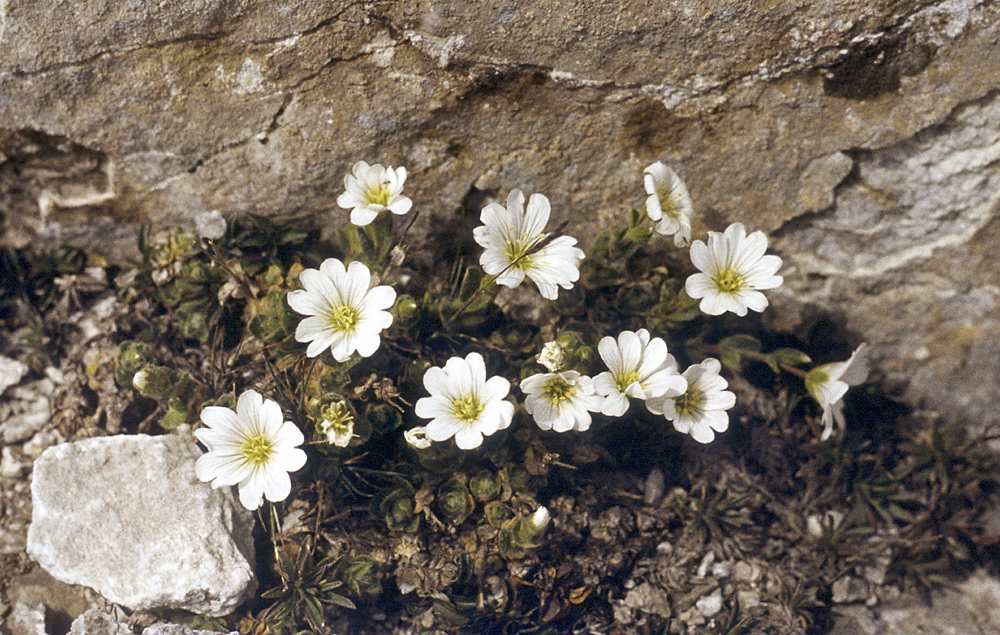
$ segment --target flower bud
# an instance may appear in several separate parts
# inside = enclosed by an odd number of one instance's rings
[[[135,374],[152,361],[152,352],[148,345],[136,342],[126,341],[119,346],[115,362],[115,379],[119,386],[126,387],[131,386]]]
[[[395,304],[391,310],[396,325],[404,325],[413,323],[417,318],[419,310],[419,306],[413,295],[405,294],[398,297]]]
[[[178,379],[176,371],[163,366],[148,365],[133,375],[132,386],[144,396],[156,399],[166,398],[172,394]]]
[[[532,550],[538,547],[542,544],[545,533],[550,521],[550,516],[546,507],[541,506],[531,516],[518,516],[504,523],[497,537],[499,547],[502,554],[508,557],[522,557],[524,552]]]
[[[544,531],[548,524],[551,518],[549,511],[545,506],[540,506],[530,518],[531,523],[534,528],[539,531]]]

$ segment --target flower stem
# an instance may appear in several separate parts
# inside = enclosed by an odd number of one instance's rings
[[[807,371],[801,369],[779,361],[778,366],[783,370],[804,380],[808,373]],[[739,355],[759,361],[767,363],[767,355],[763,353],[742,349]],[[721,348],[716,345],[705,345],[701,347],[706,351],[717,355],[721,353]]]

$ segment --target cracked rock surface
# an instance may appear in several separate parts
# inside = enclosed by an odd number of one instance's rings
[[[207,484],[194,482],[194,463],[200,452],[193,440],[179,434],[157,437],[134,435],[93,438],[52,446],[35,461],[32,488],[32,519],[27,538],[27,553],[52,575],[63,582],[91,587],[107,599],[133,609],[174,608],[209,615],[228,615],[256,588],[253,572],[252,514],[242,508],[229,489],[215,490]],[[191,478],[178,478],[177,474],[190,474]]]
[[[1000,55],[1000,4],[986,0],[841,0],[807,3],[682,0],[670,3],[592,0],[510,1],[198,0],[182,3],[75,3],[68,0],[7,0],[0,3],[0,225],[5,244],[66,241],[119,258],[133,254],[140,223],[186,224],[210,209],[229,217],[249,212],[331,230],[347,219],[334,203],[350,165],[360,159],[408,167],[407,193],[421,212],[414,236],[442,227],[472,228],[482,203],[516,188],[544,192],[552,202],[554,223],[567,218],[581,242],[643,201],[640,170],[656,159],[677,167],[695,200],[695,236],[737,220],[768,232],[784,262],[785,287],[774,292],[768,317],[781,327],[804,331],[818,312],[830,315],[857,339],[869,339],[880,376],[907,401],[984,425],[1000,422],[992,388],[999,383],[1000,267],[995,256],[1000,175]]]

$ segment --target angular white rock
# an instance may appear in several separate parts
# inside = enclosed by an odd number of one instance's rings
[[[112,601],[134,609],[175,608],[213,616],[228,615],[252,593],[256,584],[253,572],[252,515],[240,505],[230,488],[216,490],[195,480],[194,464],[201,452],[191,438],[177,434],[157,437],[134,435],[85,439],[48,448],[35,463],[32,486],[32,521],[28,533],[27,551],[47,572],[62,581],[91,587]]]

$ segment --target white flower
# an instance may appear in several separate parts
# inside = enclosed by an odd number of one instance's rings
[[[563,347],[558,343],[554,341],[545,344],[537,358],[538,363],[543,366],[551,372],[557,372],[561,370],[565,360],[565,352]]]
[[[716,432],[723,432],[728,429],[729,421],[727,410],[735,405],[735,394],[724,389],[728,386],[727,380],[720,376],[721,364],[717,359],[707,358],[699,364],[690,366],[683,374],[687,382],[687,389],[679,395],[646,400],[647,408],[655,414],[663,415],[673,422],[675,429],[682,433],[690,434],[694,440],[707,444],[714,440]]]
[[[679,395],[687,389],[687,382],[677,371],[677,365],[673,356],[668,353],[666,344],[662,338],[651,338],[646,328],[635,331],[622,331],[616,340],[608,335],[599,342],[598,351],[602,359],[609,369],[594,378],[594,387],[597,394],[603,397],[601,412],[609,416],[620,416],[628,410],[628,396],[644,400],[654,397]]]
[[[539,428],[559,432],[588,430],[591,424],[591,416],[589,411],[600,411],[603,399],[594,393],[593,379],[574,371],[565,371],[557,373],[542,373],[533,375],[521,381],[520,388],[526,394],[525,405],[527,412],[533,416]]]
[[[497,284],[513,288],[519,286],[526,275],[534,281],[543,297],[552,300],[556,299],[559,287],[570,289],[579,278],[579,264],[584,256],[584,252],[575,246],[576,239],[566,236],[557,237],[533,253],[531,251],[549,235],[543,232],[551,211],[548,199],[540,194],[531,194],[525,211],[523,193],[517,189],[510,191],[506,208],[497,203],[492,203],[483,209],[481,215],[482,226],[475,228],[474,238],[485,250],[479,261],[487,275],[497,275]]]
[[[691,215],[693,207],[687,188],[678,176],[666,165],[659,161],[645,168],[644,173],[644,186],[648,196],[646,202],[647,216],[656,223],[655,230],[662,235],[673,235],[675,244],[680,247],[688,245],[691,239]]]
[[[710,315],[719,315],[729,310],[740,316],[746,315],[748,308],[761,313],[768,304],[767,298],[758,290],[777,288],[784,280],[775,274],[781,265],[781,259],[773,255],[765,255],[768,240],[760,230],[747,235],[742,223],[733,223],[723,233],[709,232],[708,245],[699,240],[694,241],[690,250],[692,262],[702,272],[689,276],[684,287],[691,298],[701,298],[700,311]]]
[[[331,258],[324,261],[318,269],[306,269],[299,276],[304,289],[290,292],[287,297],[288,305],[298,313],[308,316],[297,325],[295,339],[300,342],[309,342],[306,353],[310,357],[315,357],[328,347],[337,362],[345,362],[355,350],[363,357],[370,357],[380,346],[380,332],[392,324],[392,315],[386,310],[395,303],[396,293],[389,285],[370,288],[371,276],[369,269],[362,263],[354,261],[347,267],[339,260]]]
[[[327,442],[337,447],[347,447],[354,435],[354,418],[345,402],[333,402],[322,411],[323,419],[317,426],[319,433],[326,437]]]
[[[443,368],[433,367],[427,370],[422,380],[430,395],[416,401],[415,410],[418,417],[431,419],[426,428],[426,436],[433,441],[444,441],[454,436],[457,446],[464,450],[475,448],[482,444],[483,438],[509,426],[514,412],[514,405],[505,400],[510,388],[509,380],[495,375],[487,380],[484,360],[480,354],[473,352],[464,358],[454,357],[448,360]]]
[[[843,398],[849,387],[863,383],[867,378],[869,367],[867,344],[863,342],[852,354],[848,361],[825,364],[812,369],[805,378],[805,385],[809,393],[823,408],[822,421],[825,426],[820,440],[825,441],[832,435],[834,422],[842,432],[846,427],[846,420],[843,413]]]
[[[202,481],[211,481],[214,488],[238,484],[240,502],[248,509],[253,510],[261,506],[263,496],[273,502],[284,500],[290,492],[290,480],[288,473],[299,469],[306,463],[306,453],[296,447],[304,442],[303,434],[292,422],[284,421],[281,409],[276,402],[264,398],[256,391],[248,390],[239,397],[235,412],[227,407],[208,406],[201,411],[201,420],[208,427],[195,430],[194,434],[209,450],[196,461],[196,476]]]
[[[417,450],[422,450],[431,447],[432,441],[427,436],[427,429],[423,426],[418,426],[404,432],[404,438],[411,447]]]
[[[370,224],[380,212],[387,210],[398,215],[406,214],[411,208],[413,202],[401,193],[406,177],[406,169],[401,167],[395,169],[377,164],[369,166],[365,161],[359,161],[352,167],[352,174],[345,175],[344,182],[346,192],[340,195],[336,201],[341,208],[351,209],[350,221],[355,225],[364,226]]]

